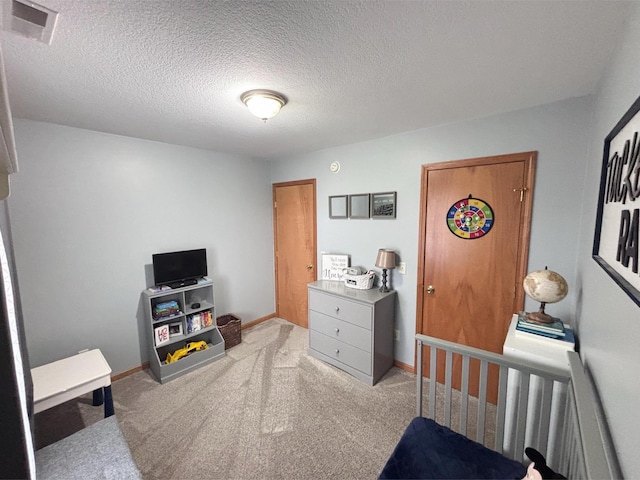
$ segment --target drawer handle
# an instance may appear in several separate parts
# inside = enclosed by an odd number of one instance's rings
[[[335,328],[335,332],[338,333],[339,333],[340,329],[339,331],[339,328]]]
[[[337,350],[336,348],[335,353],[338,354],[340,353],[338,348]]]
[[[335,311],[338,312],[339,312],[340,308],[339,310],[339,307],[335,307]]]

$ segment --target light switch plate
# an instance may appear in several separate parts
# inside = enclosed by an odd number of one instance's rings
[[[406,262],[400,262],[398,266],[398,273],[402,274],[406,274]]]

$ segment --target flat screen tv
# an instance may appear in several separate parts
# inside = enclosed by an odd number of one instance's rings
[[[153,254],[152,259],[154,274],[154,281],[156,285],[168,285],[174,287],[196,284],[199,277],[207,276],[208,272],[207,268],[206,249],[197,249],[193,250]]]

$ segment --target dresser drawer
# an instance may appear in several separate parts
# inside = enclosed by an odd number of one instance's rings
[[[323,354],[360,371],[367,375],[372,375],[372,355],[369,353],[323,334],[313,330],[309,330],[309,342],[310,348],[314,349]]]
[[[367,352],[371,352],[371,342],[372,332],[344,321],[310,310],[309,313],[309,330],[314,330],[330,337],[356,347]]]
[[[372,310],[371,306],[351,301],[347,299],[311,290],[309,292],[309,309],[332,317],[337,318],[369,330],[372,328]]]

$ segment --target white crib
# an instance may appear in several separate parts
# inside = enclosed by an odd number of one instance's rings
[[[427,336],[418,333],[416,362],[417,416],[430,418],[448,430],[452,430],[500,454],[500,458],[528,464],[524,452],[526,447],[534,448],[549,458],[548,443],[549,433],[557,434],[556,446],[560,451],[557,461],[548,465],[555,471],[573,479],[606,479],[621,478],[621,474],[595,390],[586,374],[578,354],[572,351],[568,352],[569,373],[531,365],[524,361]],[[415,466],[409,465],[416,456],[429,457],[427,440],[415,437],[415,431],[409,436],[408,428],[383,471],[382,478],[414,478],[425,475],[424,469],[418,474]],[[515,414],[508,423],[514,431],[505,432],[505,417],[507,410],[507,383],[511,374],[511,383],[517,382],[519,394],[510,400],[516,407],[508,410]],[[536,415],[537,436],[525,445],[525,432],[528,415],[534,410]],[[552,432],[556,422],[552,422],[552,400],[558,388],[566,392],[559,405],[556,397],[553,407],[562,419],[560,432]],[[497,372],[497,402],[488,401],[490,389],[488,380],[490,371]],[[531,409],[529,403],[529,387],[534,383],[539,390],[537,409]],[[422,377],[423,355],[429,355],[429,378]],[[506,452],[503,447],[506,435],[514,442]],[[454,388],[454,373],[460,376],[458,388]],[[444,383],[429,380],[443,377]],[[464,458],[463,462],[473,462],[474,458]],[[474,376],[477,381],[477,388],[472,387]]]

